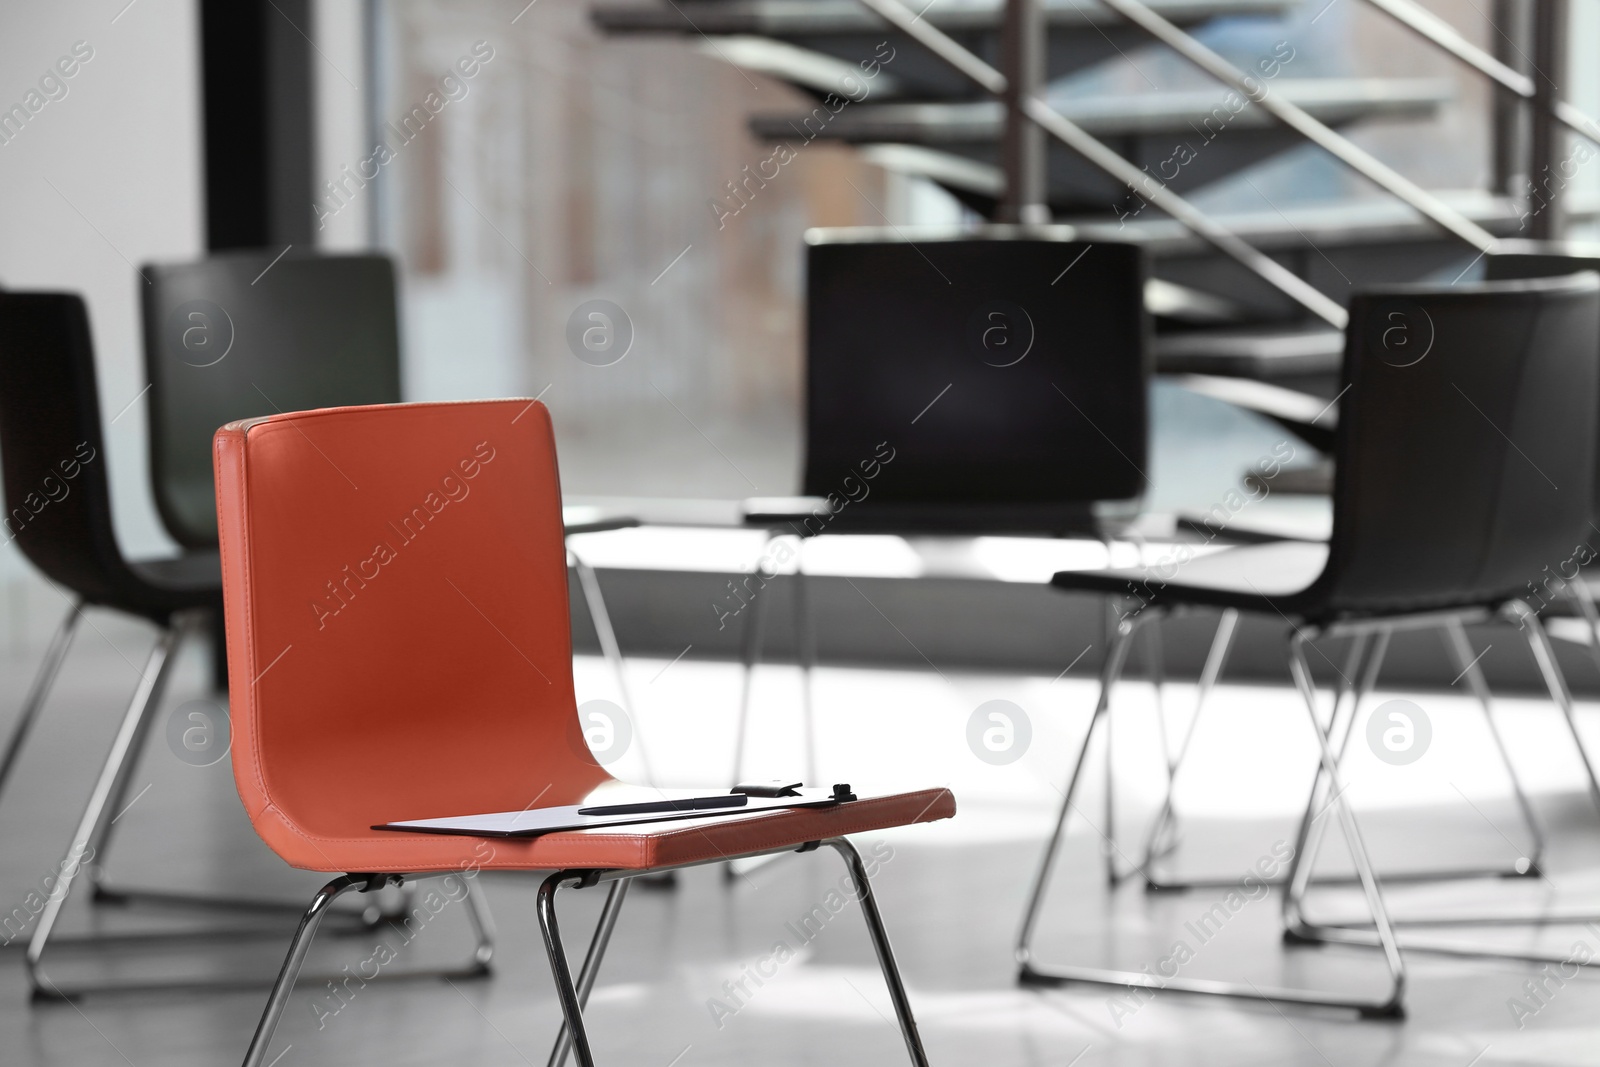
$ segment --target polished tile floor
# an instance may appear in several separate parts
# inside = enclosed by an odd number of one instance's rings
[[[1407,1020],[1359,1022],[1349,1015],[1160,994],[1133,1009],[1113,989],[1021,990],[1009,954],[1025,892],[1093,693],[1088,679],[825,669],[815,677],[820,780],[876,788],[949,783],[962,803],[958,818],[861,842],[886,851],[876,882],[933,1063],[1052,1067],[1149,1064],[1487,1065],[1600,1063],[1600,975],[1543,977],[1536,966],[1411,953]],[[842,873],[831,853],[792,856],[729,880],[715,868],[685,873],[675,889],[634,889],[590,1005],[591,1030],[599,1062],[688,1067],[900,1063],[904,1053],[858,914],[848,906],[803,944],[790,928],[826,899]],[[375,983],[335,996],[325,984],[302,983],[273,1049],[276,1067],[358,1063],[509,1066],[544,1064],[559,1015],[532,912],[538,877],[485,876],[499,929],[492,979]],[[1373,991],[1384,977],[1376,955],[1355,949],[1286,948],[1280,941],[1276,895],[1247,903],[1204,945],[1186,932],[1227,890],[1148,895],[1134,885],[1105,889],[1103,781],[1096,758],[1057,878],[1039,945],[1044,957],[1153,966],[1185,938],[1194,951],[1185,975]],[[1455,693],[1405,694],[1429,715],[1433,736],[1425,757],[1401,767],[1380,760],[1358,734],[1350,762],[1350,795],[1382,869],[1510,863],[1528,844],[1474,706]],[[1312,765],[1306,715],[1284,689],[1223,686],[1209,709],[1178,797],[1185,819],[1175,869],[1236,879],[1292,835]],[[204,693],[201,657],[190,654],[166,699],[107,862],[120,885],[193,887],[304,901],[321,879],[285,869],[253,836],[233,794],[227,761],[200,768],[177,759],[166,741],[166,721]],[[54,869],[151,638],[135,625],[95,615],[0,807],[0,913],[14,909]],[[89,996],[76,1003],[30,1006],[19,950],[0,948],[0,1063],[8,1067],[183,1067],[238,1063],[263,1002],[264,991]],[[1583,795],[1578,765],[1554,712],[1535,700],[1505,698],[1499,707],[1509,746],[1551,832],[1546,877],[1393,889],[1390,903],[1405,916],[1436,916],[1446,909],[1600,905],[1600,820]],[[688,785],[726,778],[739,676],[732,665],[684,661],[633,661],[634,740],[611,769]],[[64,948],[46,960],[52,982],[185,977],[218,986],[273,974],[293,919],[256,922],[263,935],[96,954]],[[1117,707],[1117,848],[1133,856],[1161,776],[1152,693],[1134,682]],[[779,666],[760,672],[749,776],[800,771],[796,672]],[[391,970],[460,962],[470,947],[464,914],[451,903],[400,949]],[[1020,759],[996,766],[968,743],[975,711],[994,699],[1022,708],[1030,726]],[[190,928],[191,913],[88,906],[71,901],[65,931]],[[1500,945],[1600,955],[1600,924],[1496,931]],[[395,933],[369,930],[321,940],[309,969],[328,974],[369,957],[378,938],[399,946]],[[580,945],[601,899],[597,890],[563,896],[567,937]],[[7,658],[0,723],[9,723],[32,660]],[[580,699],[615,698],[603,663],[579,661]],[[1318,914],[1359,916],[1358,899],[1330,888],[1313,898]],[[1181,731],[1192,688],[1174,684],[1167,692],[1168,727]],[[1430,936],[1461,940],[1483,932],[1429,929]],[[1584,707],[1585,727],[1600,728],[1596,707]],[[1327,870],[1343,866],[1339,848],[1329,846]],[[771,965],[778,941],[795,951]],[[468,713],[447,728],[474,729]]]

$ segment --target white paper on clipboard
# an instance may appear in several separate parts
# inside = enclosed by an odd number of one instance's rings
[[[715,795],[716,790],[665,789],[635,787],[624,793],[614,790],[596,793],[579,804],[533,807],[524,810],[401,821],[375,825],[373,829],[482,837],[517,837],[591,828],[709,818],[723,818],[795,808],[834,806],[841,802],[827,789],[815,788],[798,790],[797,796],[771,798],[751,796],[745,804],[736,807],[697,809],[629,814],[581,815],[578,809],[599,804],[677,800]]]

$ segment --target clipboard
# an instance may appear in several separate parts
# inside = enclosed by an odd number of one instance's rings
[[[486,837],[530,837],[548,833],[625,825],[735,816],[795,808],[830,807],[855,800],[854,794],[817,788],[793,790],[794,795],[773,797],[688,790],[641,788],[598,792],[579,804],[558,805],[514,811],[400,821],[373,825],[374,830]]]

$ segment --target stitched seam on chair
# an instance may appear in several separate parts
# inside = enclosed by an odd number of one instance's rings
[[[244,621],[244,659],[246,668],[253,679],[255,666],[253,613],[254,601],[250,581],[251,564],[250,553],[242,546],[249,540],[246,532],[240,534],[239,562],[244,573],[243,587],[240,591],[241,615]],[[245,702],[249,710],[250,727],[253,739],[250,766],[263,803],[262,813],[275,807],[269,793],[260,759],[260,724],[252,682],[246,688]],[[239,431],[234,439],[237,456],[236,467],[241,484],[247,480],[247,459],[246,434]],[[220,501],[222,495],[221,476],[222,438],[218,437],[213,441],[215,493]],[[219,522],[219,560],[225,580],[228,568],[227,562],[233,552]],[[240,507],[240,512],[244,525],[250,524],[248,508]],[[227,610],[225,604],[223,628],[225,632]],[[230,689],[236,680],[230,682]]]
[[[353,412],[405,409],[450,408],[460,406],[510,406],[521,403],[525,406],[539,402],[534,398],[506,398],[487,401],[483,400],[432,401],[395,404],[357,405],[347,407],[318,409],[306,412],[294,412],[248,420],[247,431],[262,426],[277,426],[299,421],[307,421],[328,417],[346,417]]]

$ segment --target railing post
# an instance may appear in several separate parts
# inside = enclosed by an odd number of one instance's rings
[[[1524,110],[1521,95],[1497,84],[1491,88],[1490,110],[1492,166],[1491,190],[1497,195],[1519,196],[1516,179],[1525,157],[1521,135]],[[1522,68],[1514,41],[1526,39],[1525,0],[1494,0],[1490,11],[1491,31],[1489,35],[1494,58],[1509,67]]]
[[[1532,98],[1529,146],[1529,236],[1543,241],[1563,236],[1565,228],[1562,188],[1568,176],[1563,173],[1563,149],[1567,141],[1565,132],[1555,114],[1565,76],[1567,43],[1567,0],[1533,0],[1532,54],[1534,94]]]
[[[1002,148],[1002,167],[1006,177],[1006,188],[999,214],[1002,221],[1017,223],[1049,223],[1046,189],[1047,168],[1044,131],[1027,117],[1022,103],[1039,92],[1045,79],[1046,28],[1041,0],[1006,0],[1001,43],[1001,69],[1007,81],[1002,98],[1006,112]]]

